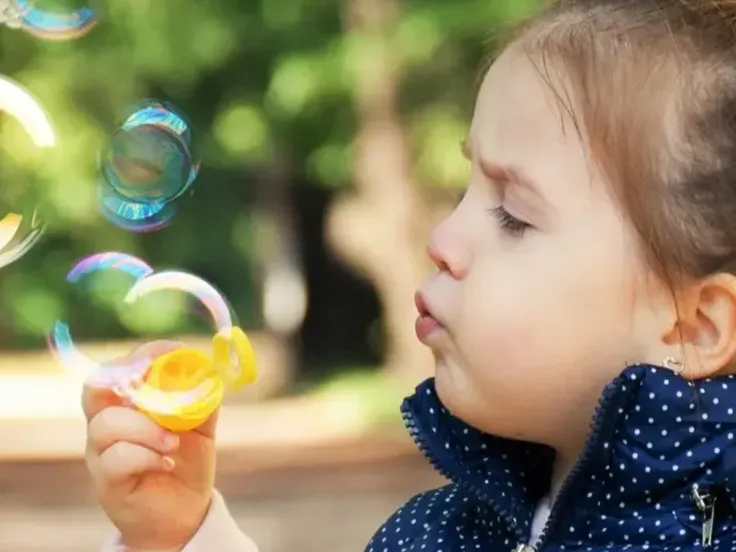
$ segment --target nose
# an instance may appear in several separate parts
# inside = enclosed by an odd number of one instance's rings
[[[428,254],[432,262],[440,271],[448,274],[458,281],[466,276],[469,269],[471,258],[469,246],[463,237],[462,227],[456,210],[436,226],[430,235],[427,247]]]

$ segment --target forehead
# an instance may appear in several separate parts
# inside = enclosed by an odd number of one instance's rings
[[[475,118],[478,123],[484,125],[492,122],[503,130],[510,131],[519,125],[534,124],[539,118],[548,119],[552,111],[559,111],[551,89],[543,80],[542,76],[529,58],[517,49],[508,49],[501,54],[490,67],[482,82],[477,101]]]
[[[536,182],[544,192],[550,192],[549,187],[553,182],[556,194],[565,193],[565,188],[575,182],[585,182],[589,187],[594,175],[588,163],[585,147],[573,118],[554,92],[565,95],[565,87],[561,79],[553,80],[550,86],[527,56],[515,50],[508,50],[497,59],[484,78],[478,97],[470,133],[471,146],[478,154],[491,162],[521,170]]]

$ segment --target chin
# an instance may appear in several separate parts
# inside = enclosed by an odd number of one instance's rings
[[[473,392],[477,388],[461,367],[451,362],[442,362],[438,360],[435,369],[435,386],[438,397],[446,409],[454,416],[474,428],[499,437],[512,438],[518,438],[517,432],[509,430],[514,428],[504,427],[508,422],[516,422],[494,411],[490,404]]]
[[[463,406],[467,407],[470,398],[461,390],[469,388],[465,377],[457,366],[442,359],[438,359],[435,365],[435,386],[438,397],[447,410],[457,417],[463,419]]]
[[[474,406],[473,399],[460,392],[453,384],[452,380],[438,374],[436,381],[436,391],[439,399],[448,412],[465,423],[476,429],[487,432],[489,428],[483,427],[482,421],[477,418],[478,411]]]

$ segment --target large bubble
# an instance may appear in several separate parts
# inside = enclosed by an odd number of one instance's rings
[[[0,0],[0,22],[10,28],[21,29],[38,38],[54,40],[68,40],[77,38],[86,34],[95,26],[97,19],[95,11],[88,7],[69,9],[63,4],[49,0]]]
[[[11,154],[0,166],[0,267],[8,265],[26,254],[41,237],[45,229],[45,224],[38,213],[37,204],[37,191],[32,182],[27,181],[28,175],[20,171],[13,171],[14,160]],[[42,157],[47,157],[47,152],[56,147],[56,137],[48,115],[39,101],[25,88],[15,81],[5,76],[0,75],[0,117],[4,113],[13,117],[28,135]],[[3,158],[7,152],[3,146]]]
[[[122,299],[122,308],[134,308],[136,304],[157,293],[173,293],[195,302],[198,312],[205,314],[212,337],[210,351],[204,351],[185,346],[154,358],[144,358],[124,363],[112,363],[107,359],[94,360],[82,352],[73,340],[69,323],[56,321],[49,335],[49,347],[63,368],[70,373],[84,379],[87,385],[112,389],[132,405],[145,412],[163,426],[176,431],[191,429],[204,422],[219,405],[227,391],[234,391],[255,380],[255,362],[252,348],[244,332],[238,327],[227,301],[211,284],[192,274],[173,270],[158,272],[142,260],[124,253],[108,252],[96,254],[81,260],[68,272],[67,281],[87,289],[85,293],[109,296],[111,292],[93,278],[104,272],[114,271],[127,277],[130,284]]]
[[[199,172],[200,164],[193,152],[191,126],[185,115],[171,104],[157,100],[146,100],[132,108],[110,138],[106,147],[100,154],[100,207],[103,214],[110,222],[126,230],[148,232],[159,229],[169,223],[176,212],[176,201],[190,189]]]

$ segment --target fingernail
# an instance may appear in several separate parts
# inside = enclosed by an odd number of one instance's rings
[[[170,450],[173,450],[177,448],[179,444],[179,437],[174,434],[166,433],[163,440],[165,447]]]
[[[175,462],[172,458],[168,457],[163,457],[163,461],[164,467],[165,470],[169,471],[173,470],[175,466]]]

